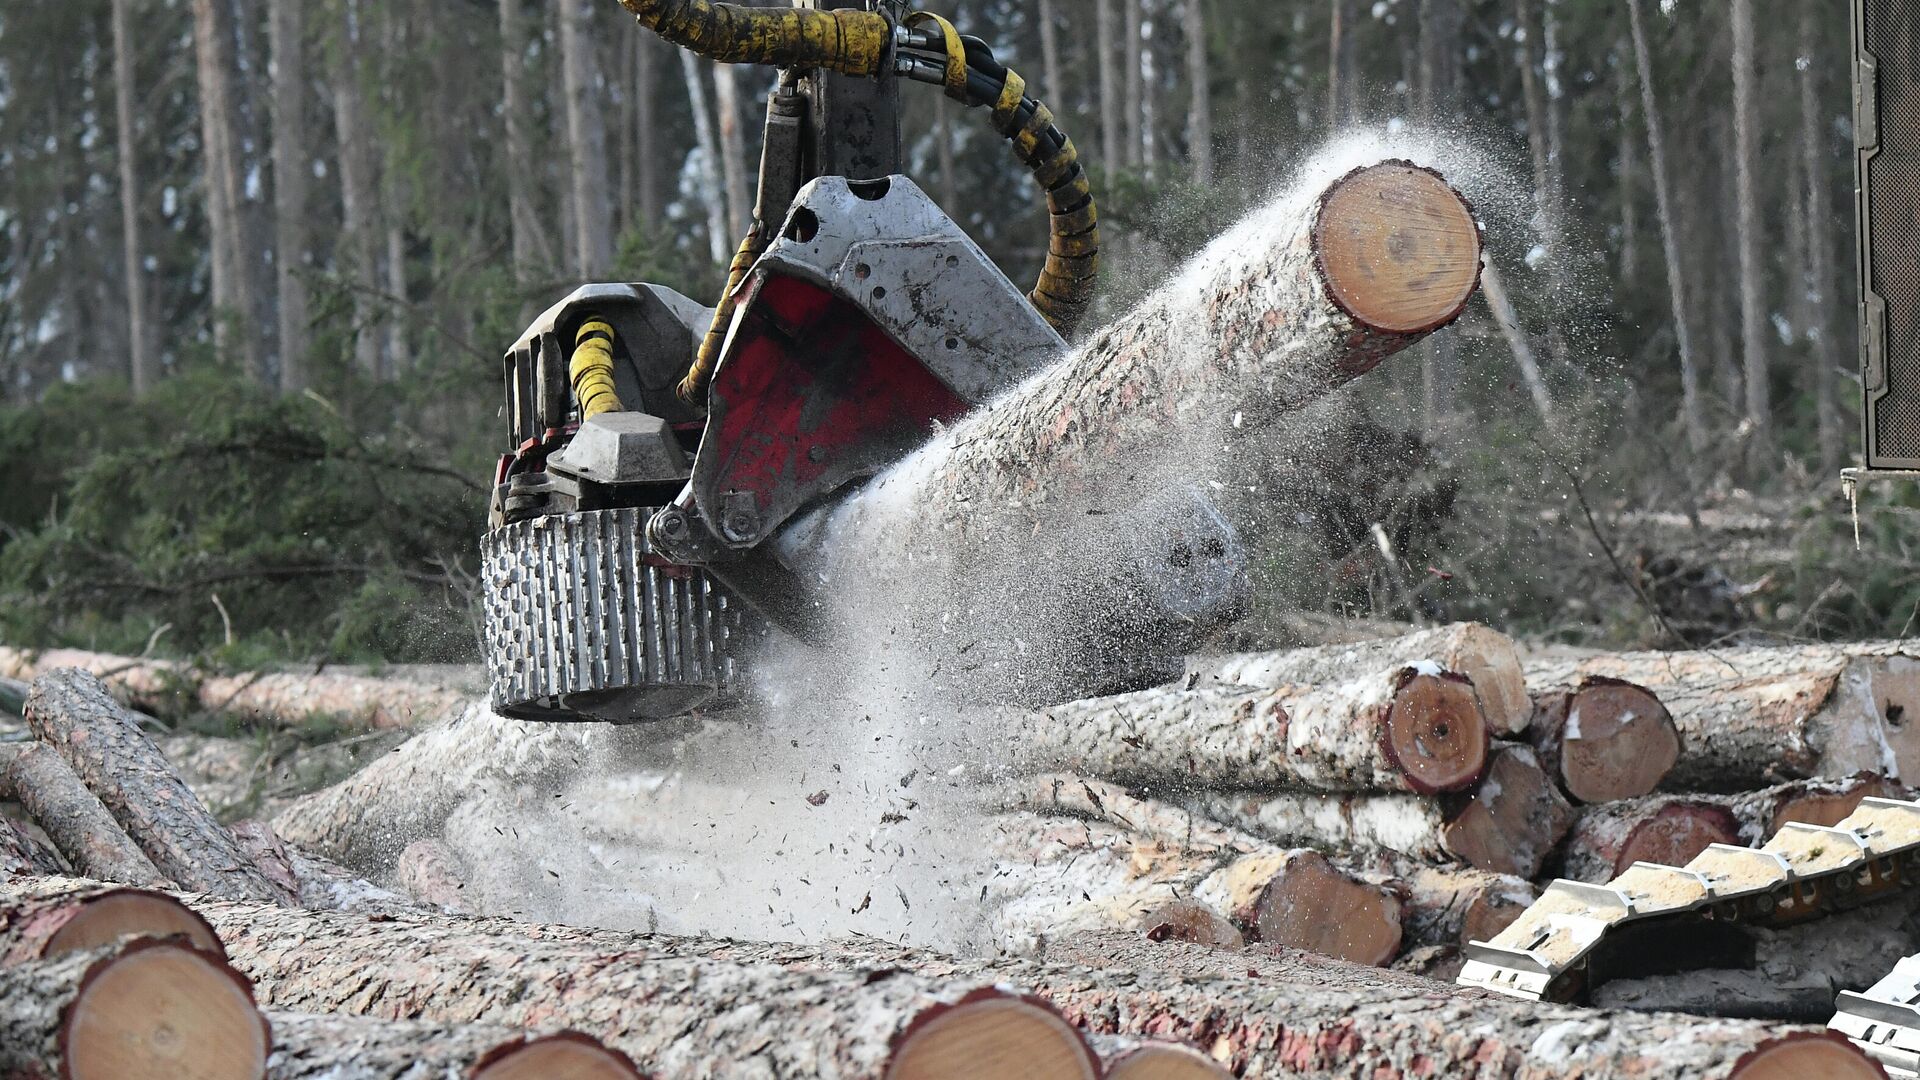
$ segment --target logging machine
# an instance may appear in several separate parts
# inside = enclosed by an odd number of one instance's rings
[[[621,0],[644,27],[710,60],[778,68],[768,104],[753,220],[732,261],[724,293],[712,309],[657,284],[586,284],[540,315],[504,355],[505,407],[510,437],[494,478],[484,555],[484,626],[495,710],[524,719],[631,722],[669,718],[717,702],[737,686],[751,641],[775,628],[805,639],[818,636],[817,598],[769,542],[798,512],[836,499],[922,443],[938,428],[1057,357],[1091,293],[1098,253],[1095,201],[1073,144],[983,41],[894,0],[796,0],[794,9],[741,6],[704,0]],[[1050,221],[1048,254],[1037,284],[1024,294],[901,169],[900,80],[927,83],[986,115],[1042,189]]]

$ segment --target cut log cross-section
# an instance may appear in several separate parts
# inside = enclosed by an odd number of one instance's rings
[[[1216,685],[1261,688],[1344,682],[1369,673],[1425,660],[1466,676],[1479,696],[1488,726],[1496,736],[1516,736],[1527,730],[1532,708],[1518,651],[1512,640],[1486,626],[1460,622],[1391,638],[1280,651],[1197,657],[1188,663],[1188,678],[1198,686]]]
[[[576,1031],[530,1038],[509,1028],[485,1024],[386,1020],[359,1016],[319,1015],[275,1010],[268,1013],[275,1041],[267,1080],[379,1080],[408,1077],[458,1077],[462,1080],[641,1080],[641,1073],[627,1057]]]
[[[11,795],[44,831],[77,872],[88,877],[133,885],[165,887],[172,884],[121,828],[103,803],[86,787],[70,767],[52,748],[36,744],[21,749],[0,779],[0,792]]]
[[[1217,892],[1201,891],[1201,899],[1218,899],[1259,942],[1293,947],[1361,964],[1385,965],[1398,953],[1402,940],[1403,903],[1390,889],[1360,880],[1332,865],[1320,852],[1303,849],[1266,856],[1252,856],[1242,861],[1240,872],[1218,883]]]
[[[1428,793],[1466,789],[1480,778],[1490,747],[1486,722],[1470,684],[1460,675],[1405,667],[1330,686],[1253,690],[1161,688],[1077,702],[1013,717],[1012,747],[1030,766],[1067,769],[1096,777],[1212,787],[1293,787],[1327,791],[1394,790]]]
[[[0,1076],[57,1076],[70,1080],[125,1080],[152,1077],[193,1077],[199,1080],[259,1080],[265,1073],[271,1040],[268,1023],[255,1004],[247,981],[214,955],[173,942],[148,940],[14,966],[0,982]]]
[[[182,887],[237,899],[280,900],[284,897],[220,825],[141,729],[137,718],[112,698],[96,677],[78,670],[60,669],[37,677],[27,704],[27,722],[42,741],[59,752],[163,875]]]
[[[1227,1080],[1231,1075],[1217,1063],[1191,1047],[1169,1043],[1146,1043],[1131,1048],[1114,1052],[1107,1056],[1106,1080]]]
[[[1653,796],[1586,808],[1568,835],[1563,854],[1562,876],[1577,881],[1602,884],[1625,872],[1637,861],[1672,866],[1684,866],[1710,844],[1741,844],[1739,821],[1729,808],[1707,799],[1676,796]]]
[[[1543,692],[1536,697],[1531,739],[1542,764],[1575,802],[1594,804],[1647,795],[1656,790],[1678,759],[1682,745],[1671,716],[1658,697],[1645,688],[1622,680],[1594,676],[1569,689]]]
[[[172,896],[154,891],[51,876],[0,881],[0,967],[57,957],[66,953],[101,948],[127,937],[163,938],[177,937],[193,947],[217,955],[223,955],[222,945],[208,922]]]

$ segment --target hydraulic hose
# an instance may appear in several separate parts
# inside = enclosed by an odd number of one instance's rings
[[[697,406],[704,405],[709,385],[719,359],[719,354],[736,308],[736,295],[748,271],[766,247],[765,232],[757,221],[743,239],[730,264],[726,286],[690,369],[676,389],[676,394],[686,403]]]
[[[612,349],[613,331],[609,324],[600,320],[588,320],[576,334],[576,344],[570,360],[570,379],[583,421],[603,413],[624,410],[615,390]]]
[[[724,63],[753,63],[788,68],[823,68],[843,74],[872,77],[881,74],[893,32],[889,20],[882,13],[853,9],[819,10],[784,7],[753,7],[710,0],[621,0],[622,5],[644,26],[673,43],[709,59]]]

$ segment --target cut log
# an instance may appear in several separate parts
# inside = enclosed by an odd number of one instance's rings
[[[1323,854],[1307,848],[1246,857],[1197,889],[1197,895],[1228,910],[1254,941],[1296,948],[1364,965],[1385,965],[1398,953],[1402,940],[1403,902],[1390,889],[1358,879],[1333,865]]]
[[[467,908],[462,892],[464,888],[464,876],[456,869],[457,858],[444,842],[437,839],[417,840],[403,850],[396,864],[395,879],[401,890],[418,902],[435,906],[452,913],[463,913]]]
[[[1065,704],[1041,712],[1011,715],[1013,748],[1031,768],[1062,768],[1092,776],[1168,786],[1262,788],[1291,787],[1325,791],[1394,790],[1427,793],[1468,788],[1482,776],[1489,747],[1486,723],[1471,687],[1462,676],[1403,667],[1337,685],[1248,691],[1162,688]]]
[[[0,790],[21,804],[79,875],[133,885],[165,887],[172,884],[121,828],[105,805],[86,786],[63,759],[48,746],[36,744],[22,749],[7,768]]]
[[[959,960],[867,939],[816,946],[647,935],[433,915],[401,915],[384,921],[207,899],[201,906],[242,969],[256,976],[262,998],[280,1007],[449,1020],[484,1014],[500,1024],[561,1023],[597,1033],[668,1080],[717,1074],[749,1048],[766,1076],[879,1077],[887,1035],[900,1030],[902,1013],[935,994],[991,983],[1029,988],[1089,1032],[1201,1041],[1224,1066],[1242,1077],[1329,1080],[1398,1069],[1417,1057],[1430,1063],[1431,1075],[1486,1080],[1522,1075],[1535,1080],[1631,1075],[1638,1080],[1769,1080],[1786,1074],[1753,1071],[1809,1037],[1822,1040],[1785,1059],[1809,1076],[1878,1078],[1877,1067],[1845,1041],[1775,1024],[1590,1010],[1517,1001],[1289,950],[1259,956],[1173,942],[1151,943],[1132,930],[1073,942],[1074,949],[1127,964],[1120,973],[1020,960]],[[1177,970],[1187,952],[1198,953],[1196,974]],[[754,1008],[715,1008],[725,1002],[752,1002]]]
[[[268,1013],[275,1041],[266,1080],[389,1080],[412,1077],[458,1077],[473,1080],[639,1080],[641,1075],[629,1058],[583,1034],[569,1031],[532,1039],[510,1028],[485,1024],[387,1020],[356,1016],[321,1015],[275,1010]]]
[[[1223,915],[1207,904],[1196,900],[1177,900],[1154,909],[1140,918],[1138,927],[1149,941],[1179,941],[1237,950],[1247,944],[1243,933]]]
[[[216,955],[225,955],[218,937],[206,920],[169,894],[78,879],[48,876],[25,879],[0,879],[0,966],[50,959],[69,952],[94,950],[128,937],[166,938],[179,937],[191,946]]]
[[[418,905],[404,896],[355,876],[352,872],[329,861],[286,845],[266,822],[246,821],[235,824],[229,831],[240,846],[289,902],[308,909],[350,911],[373,914],[416,909]]]
[[[1486,774],[1474,798],[1448,819],[1443,829],[1443,845],[1470,865],[1493,872],[1528,878],[1536,876],[1545,860],[1573,823],[1573,810],[1539,764],[1530,748],[1509,743],[1494,750]]]
[[[1604,654],[1551,654],[1526,661],[1531,686],[1571,686],[1587,675],[1628,680],[1657,694],[1672,716],[1682,742],[1680,754],[1664,785],[1667,790],[1732,792],[1808,777],[1850,775],[1864,770],[1898,778],[1903,757],[1893,744],[1911,745],[1912,764],[1920,765],[1920,738],[1907,735],[1904,707],[1895,703],[1895,683],[1920,693],[1920,676],[1907,679],[1886,673],[1894,664],[1920,673],[1920,662],[1890,657],[1855,657],[1842,649],[1823,647]],[[1903,723],[1889,719],[1889,708]]]
[[[78,670],[60,669],[36,678],[27,706],[27,721],[41,741],[57,750],[160,871],[179,886],[232,898],[276,900],[282,896],[206,809],[142,731],[135,716],[113,699],[97,678]]]
[[[476,703],[459,717],[422,732],[337,785],[296,800],[271,821],[276,833],[293,847],[340,862],[357,873],[383,875],[409,842],[438,834],[449,814],[467,798],[504,784],[526,784],[575,771],[609,735],[584,729],[598,726],[534,723],[506,719]]]
[[[1591,804],[1643,796],[1655,792],[1679,758],[1681,743],[1673,719],[1658,697],[1645,688],[1617,679],[1591,675],[1572,688],[1543,691],[1536,695],[1530,739],[1542,763],[1572,801]]]
[[[1343,174],[1312,168],[1279,200],[1216,240],[1171,282],[1058,362],[971,414],[852,496],[793,522],[774,540],[784,562],[806,581],[857,581],[885,602],[839,613],[867,640],[910,640],[928,653],[928,668],[963,680],[976,699],[1061,701],[1109,691],[1125,679],[1116,662],[1165,678],[1198,637],[1238,611],[1231,602],[1192,606],[1197,597],[1224,597],[1233,546],[1214,528],[1196,550],[1193,531],[1145,528],[1130,513],[1181,483],[1231,469],[1233,458],[1220,444],[1253,438],[1276,417],[1299,410],[1458,316],[1477,285],[1481,237],[1470,209],[1440,176],[1404,162],[1384,162]],[[1076,566],[1033,537],[1065,537],[1111,513],[1105,546],[1125,557]],[[1138,588],[1112,586],[1114,573],[1134,575]],[[1090,591],[1100,600],[1076,606],[1071,595]],[[1172,459],[1168,468],[1144,468],[1141,463]],[[1198,589],[1159,587],[1173,578]]]
[[[1741,844],[1740,822],[1728,807],[1707,799],[1678,796],[1654,796],[1585,808],[1567,838],[1560,870],[1562,878],[1598,884],[1610,881],[1639,861],[1682,867],[1711,843]]]
[[[1772,837],[1782,825],[1793,822],[1825,826],[1835,826],[1854,811],[1862,800],[1869,797],[1911,799],[1914,793],[1905,786],[1872,773],[1861,773],[1850,777],[1793,781],[1762,790],[1713,799],[1726,804],[1740,824],[1742,842],[1757,846]]]
[[[1518,649],[1510,638],[1478,623],[1456,623],[1386,639],[1279,651],[1195,657],[1188,662],[1187,677],[1198,686],[1234,686],[1246,688],[1277,688],[1290,685],[1340,683],[1374,672],[1425,660],[1468,677],[1478,695],[1489,727],[1496,736],[1516,736],[1527,730],[1532,710]]]
[[[1182,1044],[1166,1042],[1138,1042],[1124,1046],[1101,1040],[1095,1042],[1107,1064],[1104,1080],[1228,1080],[1230,1073],[1198,1050]]]
[[[1458,947],[1474,941],[1486,941],[1516,920],[1537,897],[1537,890],[1526,879],[1462,867],[1430,866],[1414,860],[1390,856],[1362,857],[1348,854],[1338,861],[1347,871],[1389,890],[1401,899],[1406,940],[1418,946]]]
[[[68,869],[58,854],[20,823],[6,818],[0,818],[0,876],[54,874],[66,873]]]
[[[171,942],[144,939],[113,948],[80,952],[13,967],[0,982],[0,1075],[88,1080],[177,1077],[199,1080],[257,1080],[264,1075],[270,1042],[269,1026],[255,1004],[246,980],[214,955]]]

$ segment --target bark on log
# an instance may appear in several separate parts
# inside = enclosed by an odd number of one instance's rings
[[[1478,695],[1490,730],[1496,736],[1515,736],[1527,730],[1532,711],[1518,649],[1509,637],[1477,623],[1456,623],[1386,639],[1279,651],[1196,657],[1188,661],[1187,676],[1199,686],[1234,686],[1246,688],[1277,688],[1290,685],[1340,683],[1377,671],[1425,660],[1468,677]]]
[[[239,845],[290,903],[313,910],[346,911],[374,914],[417,909],[418,905],[401,895],[355,876],[352,872],[329,861],[286,845],[265,822],[246,821],[235,824],[230,831]]]
[[[0,876],[54,874],[65,873],[67,869],[59,855],[19,823],[10,819],[0,818]]]
[[[298,799],[272,820],[275,832],[293,847],[337,861],[360,873],[380,875],[411,841],[438,834],[448,815],[465,799],[503,784],[524,784],[571,772],[591,757],[590,751],[613,735],[584,729],[593,726],[534,723],[506,719],[475,703],[459,717],[422,732],[337,785]]]
[[[641,1075],[629,1058],[583,1034],[571,1032],[533,1038],[507,1027],[481,1023],[456,1023],[378,1019],[360,1016],[321,1015],[271,1009],[268,1015],[275,1041],[266,1080],[391,1080],[415,1077],[460,1077],[466,1080],[539,1080],[561,1076],[569,1080],[637,1080]]]
[[[1462,677],[1429,669],[1399,668],[1334,685],[1247,691],[1161,688],[1070,703],[1012,718],[1014,751],[1032,768],[1062,768],[1097,777],[1192,787],[1297,788],[1326,791],[1393,790],[1427,793],[1468,788],[1481,777],[1489,746],[1485,720],[1470,685]]]
[[[1639,1080],[1761,1080],[1784,1076],[1881,1077],[1862,1053],[1817,1031],[1764,1023],[1611,1012],[1522,1002],[1283,949],[1261,957],[1171,942],[1151,943],[1133,931],[1071,941],[1072,947],[1134,969],[1116,975],[1078,966],[1015,960],[959,960],[863,938],[821,946],[672,937],[432,915],[403,915],[385,921],[206,899],[200,903],[242,970],[255,974],[263,1000],[284,1008],[453,1020],[484,1015],[499,1023],[561,1023],[597,1032],[668,1080],[709,1075],[746,1045],[758,1048],[766,1076],[878,1076],[870,1049],[883,1032],[855,1038],[838,1027],[863,1014],[892,1031],[899,1005],[925,999],[930,987],[992,982],[1028,988],[1090,1032],[1198,1041],[1241,1076],[1323,1080],[1395,1072],[1477,1080],[1555,1080],[1630,1075]],[[714,1011],[715,1001],[781,1002],[777,1028],[765,1008]],[[1182,973],[1174,961],[1189,952],[1206,974]],[[1135,955],[1165,958],[1156,965],[1133,961]]]
[[[1800,780],[1728,797],[1715,797],[1712,801],[1725,803],[1740,824],[1741,842],[1756,846],[1772,838],[1782,825],[1793,822],[1827,826],[1836,825],[1855,810],[1863,799],[1870,797],[1912,799],[1913,791],[1905,786],[1872,773],[1861,773],[1850,777]]]
[[[0,791],[18,802],[50,838],[76,872],[82,876],[140,886],[164,887],[172,885],[117,823],[109,811],[56,752],[45,745],[37,744],[23,748],[6,769]]]
[[[1138,927],[1147,939],[1153,941],[1178,941],[1237,950],[1246,944],[1245,936],[1230,920],[1209,905],[1197,900],[1177,900],[1161,906],[1141,917]]]
[[[1559,875],[1572,880],[1599,884],[1609,881],[1639,861],[1681,867],[1711,843],[1741,844],[1739,820],[1729,808],[1706,799],[1680,796],[1655,796],[1585,808],[1567,838]]]
[[[400,888],[417,902],[432,905],[450,913],[465,913],[468,909],[462,894],[464,880],[457,868],[457,858],[444,842],[437,839],[417,840],[403,850],[396,865],[395,879]]]
[[[1387,964],[1399,951],[1403,938],[1404,905],[1400,897],[1383,885],[1362,880],[1334,865],[1322,854],[1307,848],[1245,857],[1201,884],[1195,895],[1227,911],[1254,941],[1300,949],[1373,967]]]
[[[126,937],[180,937],[193,947],[217,955],[225,955],[218,937],[207,921],[172,895],[79,879],[50,876],[0,881],[0,967],[57,957],[69,952],[99,949]]]
[[[1405,938],[1417,946],[1458,947],[1474,941],[1487,941],[1518,918],[1537,897],[1537,890],[1524,878],[1459,867],[1431,866],[1403,858],[1381,856],[1370,860],[1350,855],[1337,859],[1344,868],[1395,893],[1402,900]]]
[[[1116,586],[1109,571],[1126,560],[1077,567],[1032,542],[1098,524],[1088,516],[1128,512],[1182,484],[1230,473],[1232,456],[1220,444],[1254,436],[1275,418],[1302,408],[1458,316],[1477,285],[1481,241],[1471,211],[1440,176],[1405,163],[1386,162],[1340,175],[1323,160],[1297,181],[1289,194],[1218,239],[1170,283],[1050,367],[962,420],[850,498],[793,522],[777,540],[783,560],[806,580],[865,582],[887,601],[868,610],[841,612],[864,636],[895,629],[928,652],[928,670],[977,669],[965,687],[1006,700],[1072,700],[1126,681],[1115,660],[1159,676],[1228,610],[1209,605],[1202,622],[1181,626],[1182,605],[1195,594],[1155,587],[1164,576],[1211,583],[1227,549],[1197,557],[1175,528],[1148,539],[1133,520],[1105,531],[1112,550],[1125,553],[1139,580]],[[1093,606],[1074,604],[1069,589],[1101,595]],[[1137,638],[1123,643],[1112,632],[1121,620]],[[995,649],[1018,638],[1027,652]]]
[[[140,940],[117,947],[79,952],[13,967],[0,982],[0,1075],[78,1080],[127,1080],[134,1077],[192,1077],[198,1080],[258,1080],[264,1073],[270,1042],[269,1026],[255,1004],[246,980],[217,957],[173,942]]]
[[[83,672],[63,668],[37,678],[27,705],[27,721],[41,741],[57,750],[119,822],[161,873],[182,887],[234,898],[278,900],[281,895],[206,809],[142,731],[135,717],[111,697],[99,680]]]
[[[1871,645],[1857,647],[1811,647],[1605,654],[1551,652],[1526,661],[1531,686],[1568,686],[1589,675],[1632,681],[1655,693],[1670,712],[1682,741],[1681,753],[1664,786],[1667,790],[1731,792],[1814,776],[1843,776],[1864,771],[1900,778],[1902,765],[1920,769],[1920,735],[1904,722],[1909,703],[1920,708],[1920,662],[1899,653],[1877,654],[1866,650],[1894,648]]]
[[[1679,758],[1682,743],[1670,713],[1650,690],[1622,680],[1590,675],[1571,688],[1546,690],[1536,693],[1530,739],[1542,763],[1572,801],[1591,804],[1644,796],[1655,791]]]

